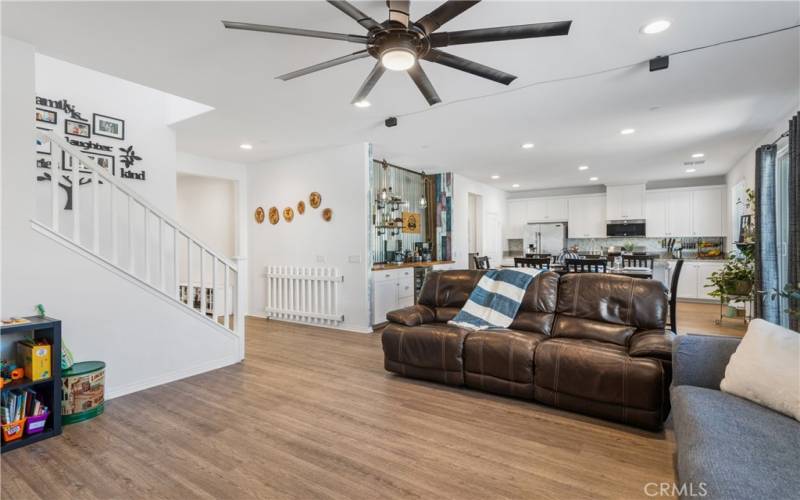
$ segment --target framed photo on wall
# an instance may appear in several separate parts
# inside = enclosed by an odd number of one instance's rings
[[[36,108],[36,121],[52,124],[57,124],[57,112],[43,109],[39,108]]]
[[[125,124],[123,120],[99,114],[93,113],[93,124],[94,134],[97,135],[122,140],[124,140],[125,134]]]
[[[36,138],[36,153],[50,155],[52,152],[52,145],[49,139],[44,139]]]
[[[115,176],[115,157],[111,155],[106,155],[91,151],[81,151],[84,153],[91,159],[95,160],[99,166],[105,169],[113,176]]]
[[[90,125],[87,123],[72,120],[68,119],[65,119],[65,133],[69,135],[77,136],[87,138],[89,138],[91,134],[90,131]]]

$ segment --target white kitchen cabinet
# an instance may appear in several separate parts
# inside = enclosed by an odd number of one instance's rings
[[[519,239],[523,238],[524,229],[527,219],[527,200],[509,200],[507,203],[507,219],[504,228],[504,239]]]
[[[645,212],[646,226],[646,236],[650,238],[659,238],[669,236],[668,221],[668,209],[669,193],[665,192],[651,192],[646,194],[646,208]]]
[[[568,210],[568,238],[602,238],[606,237],[606,196],[587,196],[585,197],[576,197],[569,199]]]
[[[706,287],[710,275],[714,272],[718,271],[724,266],[724,262],[720,261],[711,262],[689,261],[684,261],[679,280],[677,294],[678,298],[682,299],[719,300],[709,295],[714,289]]]
[[[710,189],[699,189],[692,192],[692,236],[724,236],[723,231],[723,190],[716,188]]]
[[[639,220],[645,218],[645,184],[637,184],[635,185],[613,186],[607,186],[606,197],[606,208],[607,220]]]
[[[551,222],[566,221],[569,215],[568,204],[568,198],[536,198],[527,200],[526,223],[535,222]]]
[[[647,237],[719,237],[724,236],[724,212],[725,194],[724,187],[699,188],[650,191],[646,193],[645,213]]]
[[[386,314],[390,311],[414,305],[414,268],[402,268],[400,269],[379,270],[373,271],[373,311],[372,324],[374,325],[386,322]]]
[[[692,218],[693,213],[692,206],[692,191],[675,191],[670,194],[668,204],[668,236],[691,236],[693,223]]]

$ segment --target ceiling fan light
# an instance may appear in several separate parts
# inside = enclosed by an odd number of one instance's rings
[[[409,49],[403,48],[392,48],[385,51],[381,54],[381,63],[386,69],[394,71],[402,71],[410,69],[416,62],[416,53]]]

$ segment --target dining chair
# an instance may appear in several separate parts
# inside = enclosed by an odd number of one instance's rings
[[[607,268],[607,260],[604,258],[583,258],[581,259],[565,259],[565,269],[569,272],[596,272],[605,273]]]
[[[549,256],[546,258],[514,258],[514,263],[515,267],[527,267],[541,269],[550,269],[550,260]]]
[[[481,269],[486,270],[490,269],[490,264],[488,256],[480,256],[474,255],[474,262],[477,269]]]
[[[677,309],[676,311],[677,293],[678,285],[683,264],[683,259],[678,259],[672,272],[671,283],[669,292],[670,294],[669,299],[670,325],[670,329],[672,332],[677,334]]]
[[[552,262],[552,256],[551,254],[541,253],[526,253],[525,256],[526,258],[543,259],[547,259]]]
[[[654,262],[655,256],[651,255],[642,254],[640,255],[634,254],[632,255],[623,255],[622,258],[623,263],[623,267],[647,267],[652,270],[654,267]]]

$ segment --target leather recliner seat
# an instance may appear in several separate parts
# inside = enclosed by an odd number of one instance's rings
[[[668,388],[671,380],[671,347],[673,334],[665,330],[667,303],[666,290],[659,281],[592,273],[571,273],[560,277],[554,272],[544,272],[535,277],[526,291],[517,315],[508,329],[473,331],[446,324],[460,310],[485,271],[461,270],[429,273],[416,305],[387,313],[389,322],[382,334],[385,370],[406,376],[531,400],[568,410],[653,430],[660,429],[669,412]]]

